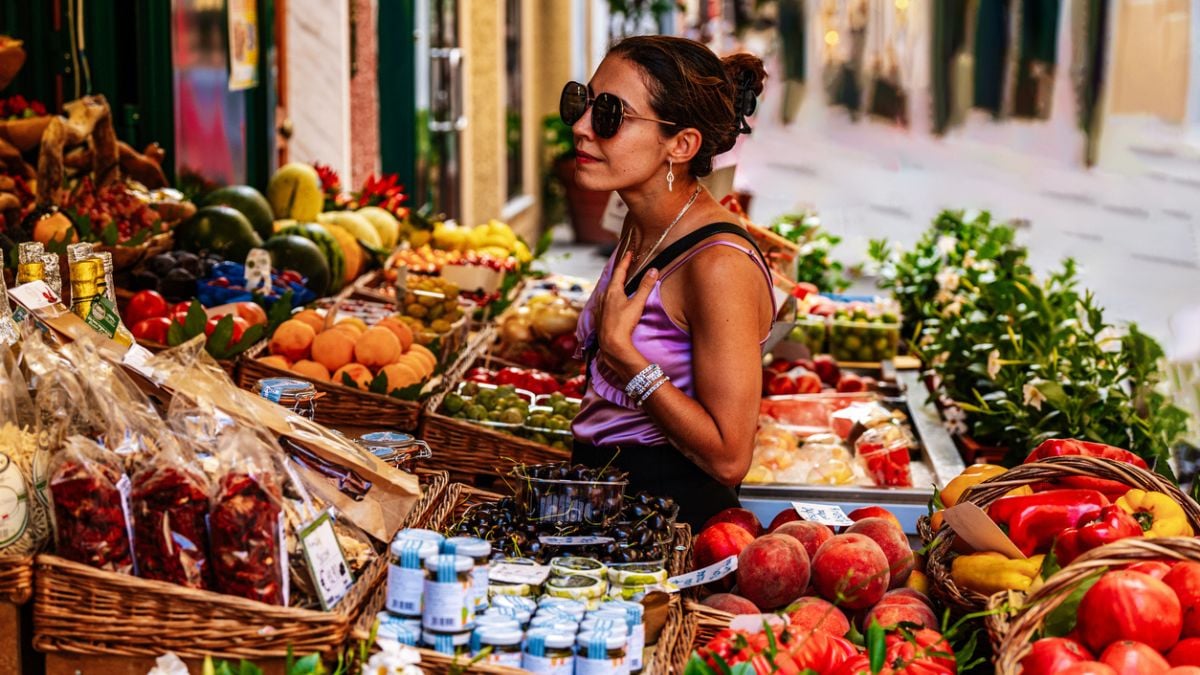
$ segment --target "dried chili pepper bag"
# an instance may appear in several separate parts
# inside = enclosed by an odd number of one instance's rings
[[[185,445],[165,437],[160,439],[162,449],[153,457],[143,461],[139,470],[134,474],[131,500],[134,528],[134,547],[140,577],[201,589],[211,588],[206,519],[209,515],[211,486],[209,479],[200,469],[191,450]]]
[[[217,456],[222,468],[210,499],[209,530],[214,588],[224,593],[276,605],[286,604],[288,599],[286,550],[283,533],[281,474],[276,463],[282,452],[251,431],[241,430],[223,435]]]
[[[81,436],[71,436],[66,441],[62,450],[51,458],[49,489],[51,498],[56,548],[59,555],[70,560],[106,570],[129,574],[135,573],[129,512],[129,481],[117,457],[94,442]]]

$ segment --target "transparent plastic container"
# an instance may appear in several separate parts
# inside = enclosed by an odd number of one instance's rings
[[[829,326],[829,352],[837,361],[856,363],[873,363],[892,359],[897,355],[900,340],[901,324],[851,320],[832,320]]]
[[[608,526],[620,516],[624,503],[625,490],[628,484],[628,480],[598,481],[586,481],[534,478],[527,475],[523,466],[513,470],[516,480],[515,501],[526,518],[535,521],[547,521],[560,524],[584,523],[596,526]]]
[[[855,451],[868,476],[880,487],[913,487],[910,452],[911,437],[897,426],[885,426],[866,430],[855,443]]]
[[[787,341],[805,346],[812,355],[824,353],[826,344],[828,328],[826,318],[817,316],[798,317],[794,322],[792,328],[787,337]]]

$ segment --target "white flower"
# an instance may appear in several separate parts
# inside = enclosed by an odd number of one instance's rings
[[[1028,406],[1040,411],[1043,403],[1047,400],[1037,386],[1044,381],[1036,378],[1023,386],[1024,405]]]
[[[173,652],[169,652],[157,658],[154,666],[146,675],[188,675],[189,671],[186,664]]]
[[[974,251],[968,251],[965,255],[962,262],[962,266],[964,270],[970,270],[974,268],[977,262],[975,258]]]
[[[1123,331],[1114,326],[1107,326],[1097,333],[1096,341],[1102,351],[1109,353],[1113,353],[1120,352],[1122,347],[1121,341],[1123,336]]]
[[[966,414],[962,409],[952,405],[947,407],[942,411],[945,418],[944,426],[950,435],[961,435],[967,433]]]
[[[364,675],[423,675],[423,670],[415,665],[420,663],[420,653],[415,649],[401,644],[395,640],[385,639],[379,639],[376,644],[381,651],[371,656],[362,671]]]
[[[993,380],[997,377],[1003,364],[1002,364],[998,350],[993,350],[988,354],[987,365],[987,372],[990,378]]]
[[[952,292],[957,290],[960,284],[960,276],[955,268],[951,267],[946,267],[938,272],[935,277],[940,289]]]
[[[943,235],[938,238],[936,245],[937,250],[944,255],[952,253],[955,249],[957,245],[957,241],[954,237]]]

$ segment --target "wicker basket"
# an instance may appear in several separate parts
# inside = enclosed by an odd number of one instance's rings
[[[997,638],[996,661],[996,673],[1019,673],[1019,662],[1028,652],[1047,616],[1067,598],[1075,587],[1088,576],[1099,571],[1140,561],[1164,560],[1200,562],[1200,538],[1180,537],[1176,538],[1128,538],[1087,552],[1054,575],[1040,588],[1022,602],[1023,607],[1014,614],[998,612],[988,617],[988,632]],[[1012,601],[1006,592],[993,596],[990,604],[997,608],[1024,600],[1017,593]]]
[[[1018,466],[1000,475],[971,487],[959,501],[968,501],[985,509],[993,502],[1011,490],[1023,486],[1072,476],[1093,477],[1114,480],[1134,488],[1167,493],[1182,506],[1193,528],[1200,530],[1200,506],[1177,487],[1161,476],[1128,464],[1101,458],[1082,456],[1060,456]],[[931,579],[933,592],[950,608],[963,613],[983,610],[987,605],[989,596],[970,590],[957,587],[950,574],[956,536],[948,526],[944,525],[936,535],[927,559],[927,573]]]
[[[328,653],[341,647],[370,594],[386,578],[387,556],[382,555],[366,568],[335,610],[329,612],[276,606],[245,599],[97,569],[43,553],[35,561],[37,579],[34,595],[34,646],[40,651],[95,655],[156,657],[171,650],[183,658],[202,658],[207,654],[222,658],[257,659],[287,656],[290,647],[295,654]]]
[[[396,429],[413,432],[419,427],[420,403],[360,390],[334,383],[309,380],[321,396],[316,402],[316,423],[328,426],[346,426]],[[296,378],[296,373],[274,367],[257,360],[265,352],[268,342],[264,340],[246,352],[241,362],[236,381],[239,387],[252,391],[257,381],[264,378]]]
[[[31,598],[33,590],[33,556],[10,556],[0,557],[0,602],[21,606]]]
[[[415,472],[421,485],[422,495],[402,522],[400,528],[421,527],[421,525],[443,501],[447,494],[447,490],[449,486],[448,473],[444,471],[423,469],[417,468]]]

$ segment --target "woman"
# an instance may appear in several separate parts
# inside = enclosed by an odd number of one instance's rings
[[[588,366],[589,384],[580,413],[573,424],[575,461],[596,467],[612,465],[629,473],[630,489],[674,497],[681,507],[680,520],[697,526],[722,509],[739,505],[735,489],[750,467],[761,389],[761,346],[769,332],[775,312],[769,270],[730,212],[699,186],[697,179],[710,173],[714,156],[731,149],[739,133],[748,132],[744,117],[752,113],[765,76],[760,59],[743,53],[721,60],[700,43],[675,37],[646,36],[626,39],[611,50],[587,86],[568,82],[559,105],[565,122],[573,126],[577,155],[576,182],[586,190],[616,190],[629,209],[620,241],[582,315],[578,334]]]

